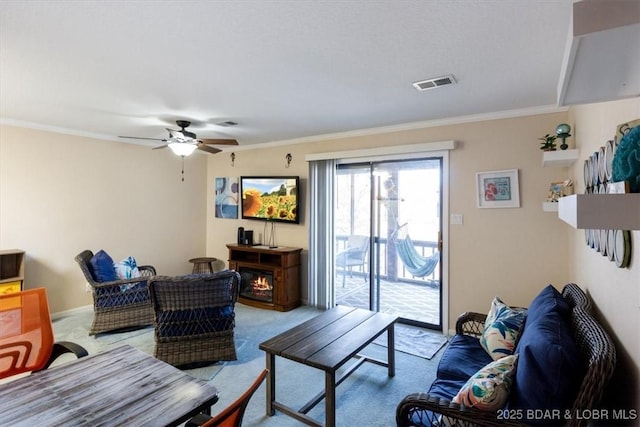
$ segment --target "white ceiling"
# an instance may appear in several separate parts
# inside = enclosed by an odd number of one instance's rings
[[[570,28],[572,0],[421,0],[337,0],[153,1],[149,0],[93,1],[1,1],[0,6],[0,118],[2,122],[117,140],[118,135],[165,138],[167,125],[175,128],[175,119],[193,120],[192,129],[201,138],[233,137],[242,145],[282,141],[375,128],[406,125],[456,117],[556,106],[558,83]],[[412,82],[453,73],[458,84],[421,92],[412,87]],[[215,125],[228,119],[240,123],[232,129]]]

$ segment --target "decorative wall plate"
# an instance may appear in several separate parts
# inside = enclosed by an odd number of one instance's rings
[[[603,256],[607,256],[608,252],[607,243],[607,230],[599,230],[600,240],[600,252]]]
[[[606,179],[606,166],[605,151],[605,147],[603,146],[599,148],[598,155],[598,165],[599,181],[600,183],[604,183]]]
[[[592,182],[592,186],[597,187],[599,183],[599,179],[598,160],[598,152],[594,152],[591,157],[591,164]]]
[[[585,187],[586,188],[592,187],[591,186],[590,164],[589,159],[586,159],[584,162],[583,174]]]
[[[627,230],[617,230],[615,237],[615,259],[616,265],[620,268],[624,268],[628,266],[630,258],[631,247],[630,236],[630,232]]]
[[[636,126],[628,130],[620,140],[612,163],[612,180],[617,182],[620,181],[629,181],[630,189],[631,192],[640,192],[640,126]]]
[[[610,140],[606,142],[604,154],[605,162],[605,174],[607,181],[611,181],[612,177],[612,164],[615,153],[615,148],[616,146],[613,140]]]
[[[615,259],[615,230],[607,230],[607,255],[610,261],[614,261]]]

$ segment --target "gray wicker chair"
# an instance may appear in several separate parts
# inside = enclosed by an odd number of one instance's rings
[[[237,360],[234,338],[235,316],[235,306],[239,293],[240,275],[231,269],[211,274],[193,274],[173,277],[157,276],[149,280],[149,288],[155,314],[155,357],[173,365],[185,368],[207,365],[221,360]]]
[[[145,281],[139,278],[104,282],[96,282],[90,268],[90,261],[94,254],[88,250],[84,250],[75,257],[88,283],[93,288],[94,318],[89,331],[90,335],[121,330],[130,330],[152,325],[154,317],[146,279]],[[155,267],[149,265],[137,266],[144,279],[156,275]],[[135,284],[135,286],[125,289],[122,285]]]

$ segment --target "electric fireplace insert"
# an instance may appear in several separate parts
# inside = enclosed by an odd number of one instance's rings
[[[248,299],[270,303],[274,302],[273,301],[274,284],[272,271],[259,270],[247,267],[240,267],[239,272],[241,276],[240,293],[241,296]]]

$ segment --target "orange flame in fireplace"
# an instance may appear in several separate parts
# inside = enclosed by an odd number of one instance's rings
[[[269,291],[273,289],[273,287],[269,282],[265,276],[258,276],[252,283],[252,289],[255,291]]]

